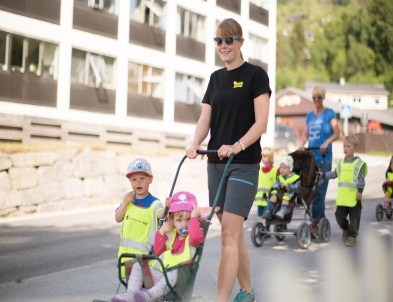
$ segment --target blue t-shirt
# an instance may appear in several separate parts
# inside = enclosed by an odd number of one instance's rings
[[[139,199],[136,198],[135,193],[134,196],[134,203],[135,205],[140,207],[147,208],[156,200],[158,199],[149,193],[145,198]]]
[[[333,134],[333,130],[331,126],[331,120],[337,118],[333,110],[329,108],[325,108],[323,112],[319,115],[315,115],[313,111],[308,113],[306,119],[306,123],[308,127],[308,147],[319,147]],[[326,156],[322,161],[332,163],[332,144],[329,144],[327,149]],[[314,154],[316,163],[319,164],[322,160],[322,153],[318,150],[311,150]]]

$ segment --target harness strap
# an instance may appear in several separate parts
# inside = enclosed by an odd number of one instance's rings
[[[151,288],[154,284],[153,278],[151,272],[148,262],[148,261],[142,254],[140,255],[136,255],[136,257],[142,269],[143,273],[143,283],[145,288],[147,289]]]

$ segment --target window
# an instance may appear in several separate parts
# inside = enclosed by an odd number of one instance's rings
[[[268,40],[257,36],[252,34],[249,35],[249,39],[250,47],[249,46],[250,55],[249,53],[250,58],[253,58],[259,60],[263,62],[267,62],[269,57],[269,53]]]
[[[4,69],[6,65],[6,59],[7,41],[7,33],[0,31],[0,67],[2,67]]]
[[[190,104],[201,104],[202,99],[204,91],[203,90],[203,79],[187,75],[176,73],[175,84],[175,101]]]
[[[184,37],[188,37],[196,40],[200,42],[205,42],[205,17],[202,16],[195,13],[193,13],[182,8],[178,7],[177,12],[178,21],[177,30],[177,34],[183,35]]]
[[[146,24],[153,27],[157,27],[161,28],[165,31],[165,20],[166,12],[165,14],[166,6],[166,1],[160,0],[131,0],[130,5],[130,16],[131,20],[141,23]]]
[[[150,97],[162,99],[164,98],[164,85],[163,76],[164,70],[160,69],[150,66],[129,62],[128,75],[128,92],[147,97]]]
[[[111,14],[118,15],[118,0],[76,0],[76,2],[80,3],[99,11],[103,11]]]
[[[58,57],[58,46],[55,44],[47,42],[8,33],[0,31],[0,65],[4,71],[5,70],[17,71],[36,74],[37,76],[41,76],[52,79],[57,79]]]
[[[114,73],[115,75],[114,67],[115,59],[110,57],[100,55],[87,52],[81,50],[73,49],[72,53],[71,82],[83,84],[88,86],[99,87],[102,85],[104,88],[113,89],[115,88]]]
[[[263,8],[267,10],[269,10],[269,0],[251,0],[249,1],[259,7]]]

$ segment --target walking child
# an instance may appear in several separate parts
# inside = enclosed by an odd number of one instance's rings
[[[262,167],[259,172],[258,187],[254,202],[257,207],[257,215],[261,218],[263,214],[267,205],[267,203],[269,192],[277,178],[278,171],[277,167],[273,167],[274,161],[274,156],[273,151],[270,147],[265,147],[262,151],[262,157],[261,164],[262,162]]]
[[[172,287],[176,285],[178,277],[178,269],[174,269],[170,270],[170,268],[189,260],[194,256],[197,247],[203,243],[204,239],[204,233],[200,226],[200,210],[197,206],[197,201],[194,195],[188,192],[181,191],[175,194],[170,198],[169,218],[162,225],[155,235],[154,246],[154,254],[161,258],[167,271],[167,275],[169,282]],[[117,295],[112,298],[111,302],[137,302],[154,301],[168,293],[170,290],[162,271],[162,267],[157,260],[153,260],[149,265],[154,285],[148,289],[143,289],[143,273],[139,263],[135,263],[128,281],[127,290],[124,294]]]
[[[272,219],[272,214],[278,200],[278,194],[282,192],[282,203],[279,211],[275,215],[277,219],[283,220],[286,213],[288,209],[289,203],[292,198],[300,185],[300,178],[298,174],[292,172],[294,162],[292,156],[287,156],[281,161],[279,169],[280,174],[277,179],[273,185],[270,199],[266,209],[262,217],[263,219],[268,220]]]
[[[335,170],[331,172],[322,173],[322,176],[328,179],[338,178],[338,190],[336,202],[336,206],[337,206],[335,214],[336,220],[342,231],[342,239],[347,247],[354,247],[357,243],[357,238],[359,230],[362,206],[362,195],[365,185],[365,177],[368,171],[367,164],[354,154],[359,145],[357,137],[355,135],[345,136],[343,147],[345,157],[339,161]],[[349,215],[349,221],[347,218]]]

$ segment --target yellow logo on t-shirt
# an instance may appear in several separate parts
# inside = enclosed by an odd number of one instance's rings
[[[233,84],[234,84],[233,88],[239,88],[243,87],[243,82],[238,82],[234,81]]]

